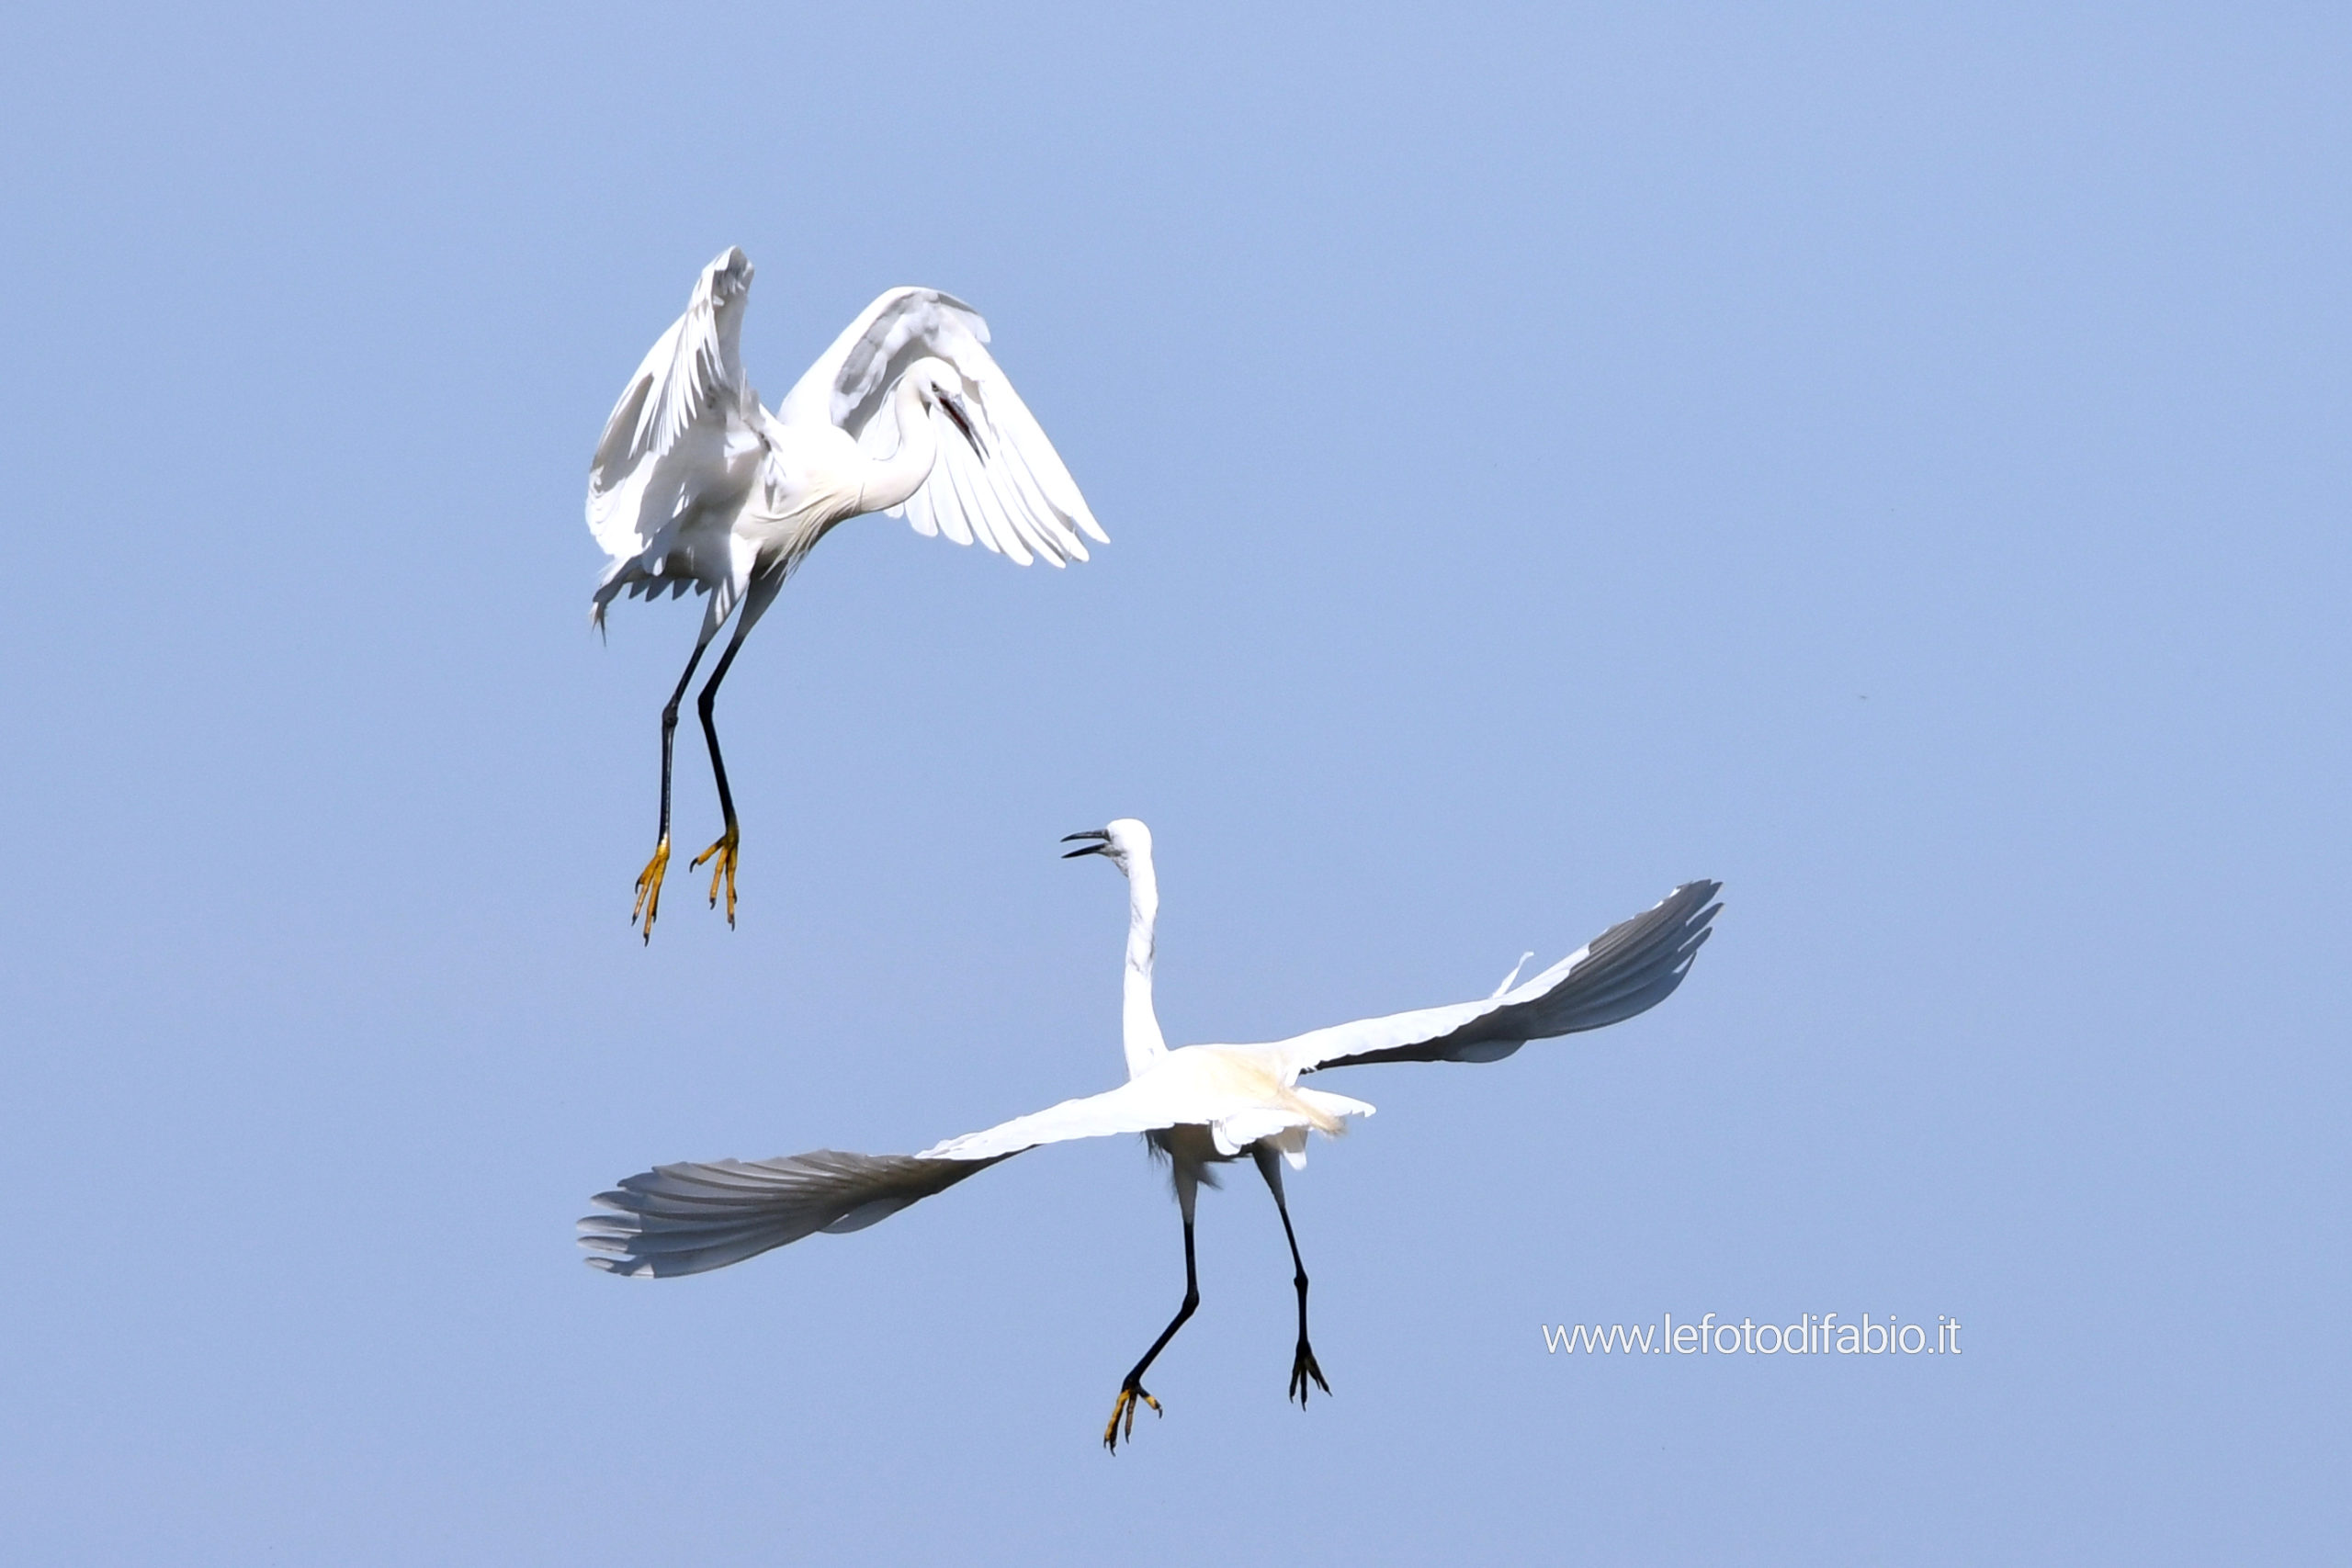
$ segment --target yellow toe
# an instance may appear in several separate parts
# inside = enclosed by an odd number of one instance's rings
[[[728,919],[731,929],[735,922],[736,906],[736,878],[739,855],[739,834],[736,827],[730,823],[721,837],[693,861],[689,869],[698,869],[707,862],[716,861],[708,899],[712,908],[717,908],[723,884],[726,899]]]
[[[659,898],[670,854],[670,842],[665,836],[660,841],[654,853],[637,880],[635,903],[632,910],[631,922],[634,926],[641,922],[644,938],[650,942],[650,931],[658,913]]]

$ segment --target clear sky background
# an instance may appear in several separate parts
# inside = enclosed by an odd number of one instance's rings
[[[366,16],[74,6],[0,20],[0,442],[8,486],[0,1086],[11,1280],[0,1296],[0,1535],[21,1563],[1094,1562],[2342,1561],[2352,1541],[2346,801],[2352,469],[2352,23],[2324,8],[1978,8],[1968,20],[1752,7],[999,12],[978,6],[395,8]],[[586,457],[628,374],[726,244],[757,263],[743,353],[771,400],[875,292],[912,281],[968,298],[1113,537],[1086,567],[1026,570],[872,519],[831,537],[748,644],[721,706],[745,827],[740,931],[707,911],[682,865],[650,950],[627,921],[654,824],[657,710],[692,640],[693,604],[619,605],[605,647],[587,629]],[[1247,1171],[1202,1207],[1203,1309],[1150,1380],[1168,1410],[1114,1460],[1097,1439],[1120,1377],[1178,1303],[1180,1230],[1161,1177],[1129,1139],[1037,1152],[875,1228],[684,1281],[620,1282],[581,1267],[571,1230],[591,1193],[656,1160],[905,1149],[1115,1082],[1124,887],[1056,840],[1122,814],[1149,820],[1161,851],[1160,1010],[1172,1040],[1246,1039],[1485,993],[1525,947],[1549,960],[1690,876],[1723,878],[1727,908],[1687,986],[1652,1015],[1491,1065],[1334,1074],[1381,1112],[1291,1181],[1331,1400],[1285,1406],[1293,1297],[1274,1212]],[[1551,1357],[1542,1324],[1829,1313],[1964,1324],[1961,1358]],[[679,838],[689,853],[718,830],[706,767],[682,736]]]

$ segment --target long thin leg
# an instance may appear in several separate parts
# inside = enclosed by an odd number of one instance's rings
[[[731,930],[735,923],[736,886],[740,831],[714,719],[716,694],[750,630],[772,601],[784,578],[779,573],[756,578],[749,589],[735,630],[697,700],[697,710],[707,743],[723,817],[723,835],[691,863],[691,870],[717,858],[709,897],[710,906],[716,908],[723,882],[727,902],[727,917]]]
[[[1183,1219],[1183,1237],[1187,1283],[1185,1295],[1176,1314],[1125,1380],[1104,1434],[1105,1448],[1114,1453],[1125,1416],[1125,1434],[1131,1441],[1135,1415],[1139,1402],[1159,1411],[1159,1402],[1141,1387],[1140,1378],[1200,1304],[1195,1261],[1193,1219],[1188,1212]]]
[[[715,909],[723,880],[727,897],[727,916],[731,930],[735,920],[739,828],[714,720],[715,695],[741,644],[741,629],[731,638],[697,700],[697,710],[706,739],[725,825],[720,838],[693,860],[690,869],[699,869],[702,864],[717,857],[708,901]]]
[[[662,714],[660,823],[656,852],[638,879],[631,924],[642,922],[643,940],[650,943],[650,933],[658,912],[659,897],[670,853],[673,739],[679,706],[709,641],[707,637],[698,641]]]
[[[1306,1408],[1309,1377],[1328,1396],[1331,1392],[1312,1352],[1307,1331],[1307,1295],[1309,1283],[1287,1210],[1277,1152],[1261,1144],[1253,1146],[1253,1156],[1277,1205],[1294,1261],[1298,1310],[1298,1337],[1288,1393]]]

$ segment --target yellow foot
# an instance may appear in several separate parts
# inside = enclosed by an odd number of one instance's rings
[[[670,844],[666,836],[661,840],[653,855],[637,880],[636,899],[630,920],[634,926],[641,920],[644,940],[650,943],[650,934],[658,911],[659,898],[670,854]]]
[[[1297,1345],[1291,1380],[1290,1396],[1295,1398],[1304,1409],[1306,1405],[1309,1378],[1329,1397],[1330,1390],[1306,1338],[1302,1337]]]
[[[736,900],[736,880],[739,838],[737,826],[729,822],[721,837],[691,863],[690,869],[698,870],[706,862],[717,857],[709,897],[711,907],[717,908],[722,880],[725,887],[727,916],[730,929],[735,925]]]
[[[1114,1453],[1120,1438],[1124,1436],[1131,1442],[1136,1414],[1140,1405],[1148,1404],[1157,1415],[1161,1409],[1159,1402],[1140,1386],[1138,1382],[1130,1378],[1120,1392],[1103,1438],[1107,1450]],[[1123,1416],[1125,1424],[1124,1434],[1122,1428]]]

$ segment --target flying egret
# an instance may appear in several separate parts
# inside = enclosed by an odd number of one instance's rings
[[[577,1225],[591,1265],[622,1276],[665,1277],[714,1269],[819,1232],[855,1232],[1023,1150],[1065,1140],[1140,1132],[1170,1164],[1182,1223],[1186,1286],[1180,1310],[1123,1381],[1102,1440],[1111,1450],[1131,1435],[1138,1404],[1161,1408],[1140,1380],[1200,1303],[1194,1256],[1195,1196],[1202,1182],[1216,1185],[1216,1166],[1250,1155],[1272,1194],[1294,1260],[1299,1325],[1288,1393],[1305,1406],[1309,1382],[1330,1393],[1308,1342],[1307,1279],[1285,1203],[1281,1163],[1303,1168],[1308,1131],[1337,1136],[1348,1117],[1373,1114],[1364,1101],[1297,1085],[1301,1074],[1346,1066],[1404,1061],[1496,1062],[1528,1042],[1601,1027],[1645,1011],[1677,988],[1709,931],[1720,883],[1691,881],[1522,984],[1518,964],[1487,998],[1345,1023],[1266,1044],[1166,1046],[1151,1000],[1158,895],[1148,828],[1130,818],[1065,839],[1083,844],[1064,858],[1101,854],[1129,879],[1130,925],[1125,953],[1123,1032],[1129,1078],[1124,1086],[942,1142],[913,1156],[869,1156],[826,1150],[765,1160],[673,1164],[631,1177],[594,1201],[605,1210]]]
[[[655,343],[612,411],[592,462],[586,507],[589,529],[611,559],[593,599],[592,622],[600,628],[615,597],[695,592],[708,597],[695,647],[662,714],[661,815],[657,850],[638,880],[632,916],[649,942],[670,853],[672,750],[679,704],[709,642],[732,614],[736,627],[697,703],[724,820],[723,835],[691,863],[716,860],[709,900],[715,908],[723,883],[729,925],[734,924],[739,827],[713,718],[714,697],[748,633],[803,558],[836,524],[870,512],[906,516],[917,533],[982,545],[1023,565],[1089,558],[1082,537],[1108,542],[1057,453],[989,353],[988,325],[967,303],[936,290],[899,287],[881,295],[849,325],[771,412],[761,404],[740,363],[740,333],[752,268],[741,250],[730,247],[703,270],[685,313]]]

